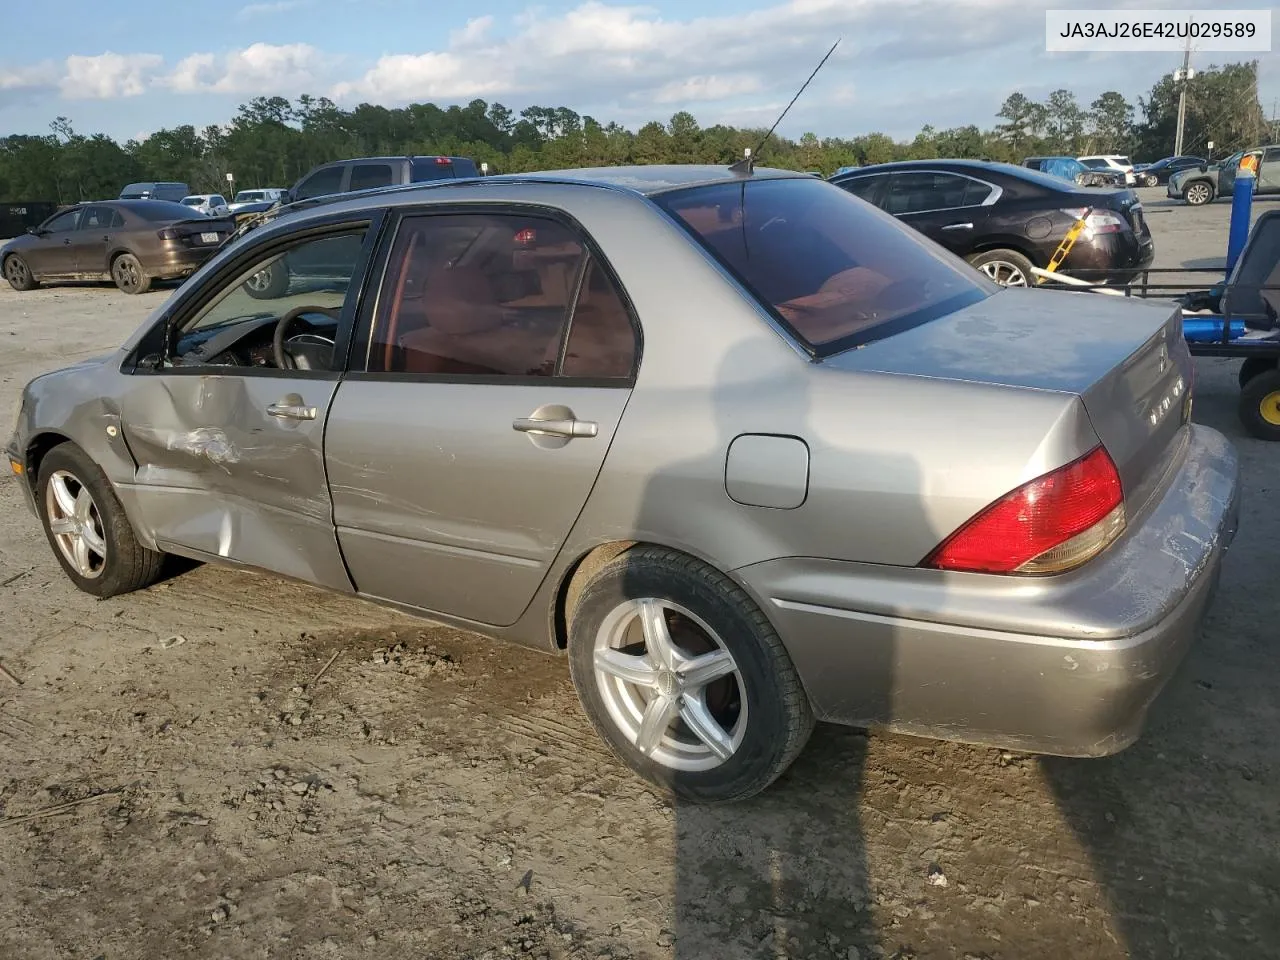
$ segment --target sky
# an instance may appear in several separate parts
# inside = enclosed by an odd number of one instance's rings
[[[256,95],[327,96],[346,108],[365,101],[391,106],[412,102],[465,103],[477,97],[511,107],[558,106],[634,128],[687,109],[703,124],[770,125],[835,39],[842,38],[835,54],[779,128],[782,135],[852,136],[877,130],[907,140],[927,123],[939,129],[967,124],[991,127],[1004,98],[1016,90],[1036,99],[1059,87],[1071,88],[1085,106],[1103,90],[1118,89],[1133,102],[1180,62],[1177,53],[1045,53],[1045,8],[1206,8],[1213,4],[1178,0],[1094,2],[1017,0],[588,0],[530,3],[523,0],[210,0],[12,1],[0,32],[0,133],[47,133],[54,117],[67,116],[78,133],[106,133],[122,141],[186,122],[198,127],[229,121],[239,104]],[[1269,115],[1280,98],[1280,53],[1195,53],[1193,67],[1258,58],[1262,102]],[[1266,7],[1257,0],[1228,0],[1232,8]]]

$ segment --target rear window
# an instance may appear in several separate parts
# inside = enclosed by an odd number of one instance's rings
[[[203,202],[203,198],[199,197],[187,197],[182,200],[180,204],[187,206],[200,206]]]
[[[807,178],[754,180],[691,188],[658,195],[655,202],[672,215],[813,353],[827,355],[910,328],[985,299],[1000,288],[911,229],[832,184]]]
[[[154,222],[174,220],[191,219],[192,212],[189,208],[180,203],[161,200],[148,200],[147,202],[137,204],[131,207],[130,212],[141,219]]]

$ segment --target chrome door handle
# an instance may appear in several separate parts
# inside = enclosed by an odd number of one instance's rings
[[[314,420],[317,416],[317,408],[296,404],[291,404],[275,402],[267,406],[266,411],[269,416],[280,419],[301,420]]]
[[[573,419],[544,419],[522,418],[513,421],[513,430],[539,435],[573,438],[592,438],[598,436],[598,423]]]
[[[973,229],[974,227],[973,223],[969,222],[959,223],[946,225],[941,227],[942,230],[958,230]]]

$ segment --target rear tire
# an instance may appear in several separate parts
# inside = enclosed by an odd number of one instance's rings
[[[24,292],[34,289],[39,285],[32,274],[28,265],[19,254],[10,254],[5,260],[3,266],[3,273],[10,286],[15,290]]]
[[[278,299],[286,294],[290,285],[290,275],[286,266],[281,260],[277,260],[243,282],[242,287],[248,295],[256,299]]]
[[[765,789],[790,766],[808,740],[816,722],[797,673],[773,626],[745,592],[729,577],[694,558],[663,547],[636,547],[603,566],[586,586],[570,615],[569,660],[572,678],[590,722],[616,755],[641,776],[688,802],[718,803],[746,799]],[[695,659],[705,666],[709,660],[720,664],[714,680],[701,679],[690,665]]]
[[[151,286],[152,278],[144,269],[139,259],[131,253],[122,253],[113,259],[111,263],[111,276],[117,287],[126,294],[134,295],[146,292]]]
[[[1215,191],[1213,185],[1207,180],[1197,180],[1185,186],[1183,192],[1185,201],[1190,205],[1197,206],[1206,204],[1213,200]]]
[[[1250,357],[1243,361],[1238,372],[1238,384],[1242,390],[1248,383],[1258,375],[1277,369],[1277,359],[1268,357]]]
[[[1242,389],[1239,404],[1239,417],[1246,430],[1253,436],[1263,440],[1280,441],[1280,369],[1273,369],[1254,376]]]
[[[132,527],[107,477],[93,460],[77,445],[67,442],[51,449],[40,462],[35,499],[48,542],[65,573],[80,590],[103,599],[143,588],[158,580],[165,554],[145,548],[138,542]]]
[[[968,257],[968,262],[996,282],[1004,286],[1026,287],[1035,285],[1031,261],[1016,251],[1006,249],[988,250]]]

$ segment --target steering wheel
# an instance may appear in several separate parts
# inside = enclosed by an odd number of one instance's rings
[[[340,318],[341,308],[302,305],[289,310],[280,318],[275,327],[272,344],[273,358],[277,369],[297,369],[298,365],[294,358],[284,347],[290,329],[300,317],[308,313],[321,313],[337,322]],[[330,347],[334,347],[334,341],[316,334],[301,334],[298,339],[304,336],[315,342],[321,343]]]

